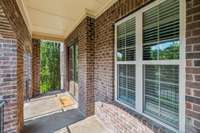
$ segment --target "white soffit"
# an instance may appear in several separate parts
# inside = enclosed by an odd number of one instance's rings
[[[22,5],[25,5],[24,8],[25,9],[22,14],[25,14],[26,21],[27,25],[31,25],[29,29],[30,29],[33,34],[33,36],[39,36],[39,34],[52,37],[55,36],[58,38],[63,38],[63,39],[69,35],[75,28],[84,18],[84,17],[88,16],[96,18],[117,1],[118,0],[18,0],[16,1],[21,1]],[[27,12],[26,14],[26,10],[27,8]]]

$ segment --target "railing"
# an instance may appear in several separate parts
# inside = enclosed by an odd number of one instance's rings
[[[3,133],[4,127],[4,103],[5,103],[1,97],[0,100],[0,133]]]

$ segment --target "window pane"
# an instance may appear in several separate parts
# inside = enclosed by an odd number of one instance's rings
[[[157,5],[156,7],[154,7],[145,12],[144,11],[143,18],[143,43],[146,44],[150,44],[154,42],[157,42],[159,40],[158,37],[158,31],[159,33],[158,28],[159,23],[158,19],[159,15],[158,17],[159,10],[157,9],[159,9]]]
[[[125,50],[118,50],[117,53],[117,60],[120,61],[125,61]]]
[[[179,0],[166,0],[159,5],[148,10],[143,14],[143,59],[146,60],[164,60],[175,59],[179,59],[179,44],[180,46],[179,39]]]
[[[146,60],[164,60],[179,59],[179,52],[180,42],[176,40],[170,40],[172,41],[162,42],[158,44],[146,45],[143,46],[143,59]]]
[[[135,18],[132,18],[128,20],[117,26],[117,60],[120,61],[131,61],[135,60]]]
[[[160,4],[159,13],[159,35],[160,41],[171,39],[178,39],[179,37],[179,0],[168,0]]]
[[[179,95],[178,97],[179,91],[179,67],[176,65],[144,65],[144,102],[145,100],[144,107],[144,112],[149,115],[158,119],[165,123],[166,123],[174,127],[178,128],[179,118],[178,114],[179,110],[178,106],[179,104]]]
[[[128,65],[124,64],[126,65],[119,64],[121,65],[118,65],[118,100],[130,106],[134,107],[135,105],[135,65],[131,65],[127,64]]]

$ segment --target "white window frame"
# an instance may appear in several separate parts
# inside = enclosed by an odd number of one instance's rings
[[[146,117],[167,128],[177,133],[185,133],[185,86],[186,78],[185,80],[186,74],[185,70],[186,62],[185,50],[186,42],[185,36],[186,30],[186,4],[185,0],[179,0],[180,4],[180,12],[179,10],[180,16],[179,15],[180,23],[180,28],[179,26],[180,33],[179,37],[180,41],[179,60],[163,60],[149,61],[143,60],[143,13],[148,10],[158,5],[164,1],[166,0],[157,0],[144,7],[132,14],[115,23],[115,76],[115,101]],[[172,127],[165,123],[155,118],[144,113],[143,112],[144,101],[143,98],[144,97],[143,90],[144,90],[143,85],[143,67],[144,63],[146,65],[150,65],[154,64],[159,65],[178,65],[179,67],[179,130],[175,129],[177,128]],[[136,25],[136,33],[135,31],[136,37],[136,48],[135,61],[117,61],[117,26],[124,22],[134,17],[135,17]],[[135,100],[135,108],[132,107],[118,100],[118,88],[117,65],[119,64],[134,64],[136,69],[136,77]]]

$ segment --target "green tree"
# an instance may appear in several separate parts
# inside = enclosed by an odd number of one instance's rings
[[[40,78],[40,92],[42,93],[46,93],[46,92],[60,89],[60,44],[56,42],[48,41],[41,41],[40,50],[40,59],[41,63]]]

